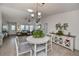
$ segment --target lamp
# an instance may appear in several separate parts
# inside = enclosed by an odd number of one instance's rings
[[[39,12],[39,7],[42,7],[45,3],[36,3],[35,13],[32,9],[27,9],[28,12],[31,14],[29,16],[28,22],[31,22],[31,18],[33,19],[35,19],[36,23],[38,23],[40,20],[41,19],[41,15],[43,14],[41,12]],[[30,18],[30,17],[32,17]]]
[[[36,10],[35,15],[36,23],[38,23],[40,21],[42,13],[41,15],[41,12],[39,12],[39,7],[42,7],[44,4],[45,3],[39,4],[37,2],[36,6]]]

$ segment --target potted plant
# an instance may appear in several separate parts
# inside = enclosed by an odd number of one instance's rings
[[[56,30],[57,30],[59,31],[55,34],[60,35],[64,35],[64,32],[63,34],[64,30],[67,30],[68,24],[69,23],[64,23],[62,26],[61,23],[57,23],[59,24],[56,24]]]
[[[33,33],[32,33],[34,38],[40,38],[44,37],[44,34],[42,30],[38,29],[38,30],[33,31]]]

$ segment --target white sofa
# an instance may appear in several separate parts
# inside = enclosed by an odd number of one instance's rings
[[[1,33],[0,34],[0,46],[2,46],[3,42],[4,35]]]

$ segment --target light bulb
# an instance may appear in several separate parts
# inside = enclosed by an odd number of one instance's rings
[[[38,15],[41,15],[41,12],[38,12]]]
[[[31,14],[31,17],[34,17],[34,14]]]
[[[33,12],[33,10],[31,9],[27,9],[28,12]]]

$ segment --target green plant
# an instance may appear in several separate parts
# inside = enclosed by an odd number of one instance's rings
[[[40,30],[35,30],[33,33],[33,37],[36,38],[40,38],[44,37],[44,35],[43,31],[39,29]]]
[[[62,25],[61,23],[57,23],[59,24],[56,24],[56,30],[61,30],[59,31],[63,30],[67,30],[68,24],[69,23],[65,23]]]
[[[62,31],[59,31],[55,34],[60,35],[64,35]]]
[[[68,24],[69,23],[65,23],[62,25],[61,23],[57,23],[59,24],[56,24],[56,30],[57,30],[59,31],[55,34],[60,35],[64,35],[63,31],[66,30],[67,30]]]

